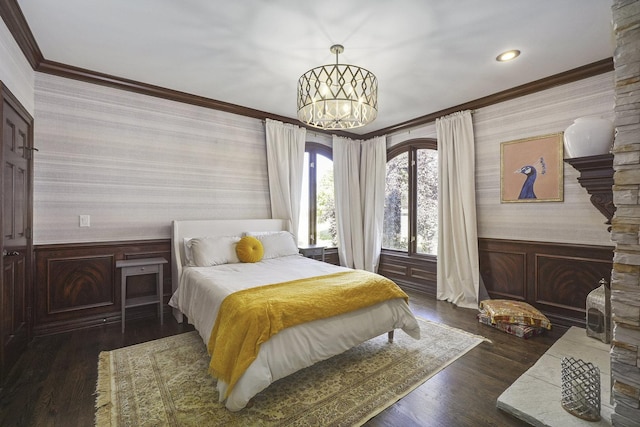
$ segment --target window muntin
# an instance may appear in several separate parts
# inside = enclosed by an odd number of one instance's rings
[[[437,164],[438,160],[437,146],[435,140],[412,140],[393,148],[388,154],[385,196],[385,207],[383,233],[383,249],[406,252],[410,254],[431,255],[437,255],[438,233],[438,202],[437,198],[438,180]]]
[[[409,241],[408,242],[409,230],[409,183],[408,152],[404,152],[389,160],[386,166],[385,197],[383,235],[382,247],[385,248],[403,251],[408,251]]]
[[[333,165],[331,149],[323,145],[312,143],[307,143],[304,159],[304,167],[298,239],[300,245],[314,244],[332,247],[337,246],[333,176]]]

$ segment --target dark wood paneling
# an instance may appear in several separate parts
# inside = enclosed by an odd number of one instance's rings
[[[526,301],[546,314],[553,323],[584,326],[586,298],[589,292],[598,287],[600,278],[610,282],[614,247],[492,239],[479,239],[480,271],[487,290],[492,298],[506,298]]]
[[[104,306],[109,306],[115,304],[115,295],[113,286],[105,286],[103,285],[113,283],[113,273],[115,262],[112,255],[76,258],[70,259],[66,258],[60,259],[52,258],[48,260],[47,267],[49,274],[47,280],[48,285],[47,300],[47,315]]]
[[[388,251],[384,251],[381,255],[379,264],[378,273],[396,282],[399,286],[429,295],[436,296],[436,274],[437,262],[435,258],[422,256],[408,256],[407,254]]]
[[[526,254],[522,252],[506,252],[498,250],[486,250],[479,253],[480,274],[483,278],[491,278],[491,288],[492,296],[496,298],[500,298],[522,300],[526,300]]]
[[[601,277],[609,282],[612,265],[613,247],[592,246],[489,239],[480,239],[480,272],[491,298],[506,298],[526,301],[538,308],[559,324],[583,324],[586,296],[591,290],[596,288]],[[115,269],[115,260],[161,256],[170,259],[170,241],[162,241],[51,245],[36,247],[36,297],[35,334],[58,332],[105,323],[117,322],[120,318],[120,291],[119,276]],[[401,287],[432,296],[436,295],[437,261],[430,257],[409,257],[405,254],[384,252],[380,257],[379,273],[397,282]],[[128,287],[132,297],[153,293],[153,282],[149,276],[132,277]],[[170,296],[170,264],[165,264],[165,302]],[[329,250],[326,261],[337,264],[337,252]],[[153,316],[153,310],[147,314]]]
[[[120,275],[115,266],[117,260],[159,257],[171,260],[170,240],[147,241],[50,245],[39,246],[35,248],[36,267],[34,333],[40,335],[60,332],[107,323],[120,322]],[[155,293],[155,282],[153,277],[145,275],[130,277],[127,289],[130,297],[149,295]],[[164,300],[168,301],[171,290],[171,268],[168,262],[164,267]],[[155,316],[155,309],[141,308],[127,313],[127,317]]]
[[[608,256],[608,250],[601,254],[591,255],[585,254],[585,257],[580,257],[568,255],[535,254],[536,276],[532,284],[533,288],[531,294],[536,304],[543,307],[548,311],[562,313],[568,311],[572,313],[564,313],[584,320],[586,300],[588,293],[599,286],[598,281],[603,278],[610,282],[612,266],[612,261],[600,259],[599,255]]]
[[[491,298],[509,299],[525,301],[542,311],[555,324],[584,326],[586,298],[589,292],[598,287],[601,277],[610,282],[614,247],[492,239],[479,239],[479,264],[481,276]],[[437,262],[435,258],[419,257],[410,257],[403,253],[383,252],[380,259],[379,273],[393,280],[402,287],[433,296],[437,295]]]

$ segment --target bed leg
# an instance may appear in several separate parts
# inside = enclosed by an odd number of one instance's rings
[[[394,337],[394,330],[392,330],[388,332],[388,341],[389,343],[393,343]]]

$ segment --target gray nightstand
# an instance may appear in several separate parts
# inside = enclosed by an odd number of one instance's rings
[[[318,245],[306,245],[304,246],[299,246],[299,250],[302,255],[306,257],[316,259],[325,262],[325,250],[326,246]]]
[[[160,324],[163,325],[163,317],[162,313],[163,305],[163,265],[168,261],[161,257],[156,258],[151,258],[124,260],[120,260],[116,261],[116,267],[121,269],[121,300],[122,334],[125,330],[125,318],[126,308],[155,304],[158,304],[158,315],[160,319]],[[147,274],[156,274],[156,294],[154,295],[132,298],[126,298],[127,280],[128,276],[144,275]]]

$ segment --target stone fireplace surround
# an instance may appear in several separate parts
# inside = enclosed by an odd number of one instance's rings
[[[611,238],[615,246],[611,286],[611,297],[614,328],[610,355],[613,384],[614,410],[611,421],[614,426],[640,426],[640,0],[612,0],[612,14],[616,47],[614,56],[615,80],[615,117],[616,135],[613,148],[614,160],[614,172],[613,199],[617,209],[612,222]]]

